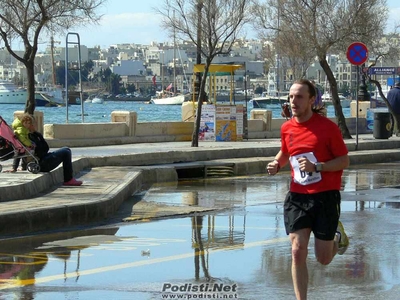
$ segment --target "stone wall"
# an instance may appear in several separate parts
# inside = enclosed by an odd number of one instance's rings
[[[191,141],[194,123],[190,122],[137,122],[137,113],[129,111],[114,111],[111,115],[111,122],[103,123],[79,123],[57,124],[47,124],[43,125],[43,112],[35,112],[35,116],[38,128],[42,128],[41,131],[51,147],[59,147],[63,146],[76,147],[81,147],[105,145],[137,143],[156,142],[187,141]],[[248,139],[255,139],[276,138],[280,136],[280,130],[281,126],[286,120],[282,118],[272,119],[272,112],[264,109],[251,110],[250,120],[248,120]],[[372,133],[367,130],[365,118],[358,118],[358,133]],[[356,118],[346,118],[346,122],[351,134],[355,134]],[[24,112],[15,112],[14,116],[17,116]],[[330,119],[336,121],[335,117]]]

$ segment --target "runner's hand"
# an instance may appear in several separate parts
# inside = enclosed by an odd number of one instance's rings
[[[278,173],[279,169],[280,169],[279,162],[276,160],[273,161],[269,163],[268,164],[266,168],[267,173],[272,176]]]
[[[315,167],[314,163],[310,161],[305,157],[301,157],[297,159],[299,166],[300,171],[312,173],[313,172],[315,172]]]

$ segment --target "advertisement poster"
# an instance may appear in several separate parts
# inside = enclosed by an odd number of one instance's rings
[[[242,105],[236,105],[236,132],[237,136],[236,140],[239,141],[243,141],[244,125],[243,119],[244,113],[244,106]]]
[[[237,136],[236,131],[236,106],[222,105],[220,106],[216,106],[215,119],[215,141],[236,141]]]
[[[204,141],[214,141],[215,139],[215,106],[213,105],[203,105],[202,108],[199,133],[199,140]]]

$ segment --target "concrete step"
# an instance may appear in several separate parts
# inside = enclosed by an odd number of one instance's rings
[[[142,177],[141,172],[135,171],[128,167],[104,167],[83,170],[77,177],[84,182],[82,186],[75,187],[58,185],[44,193],[30,199],[5,202],[0,202],[0,234],[13,234],[46,230],[63,227],[87,223],[104,219],[114,214],[118,209],[121,203],[140,189],[142,185]]]

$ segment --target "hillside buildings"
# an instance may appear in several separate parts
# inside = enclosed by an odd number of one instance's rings
[[[164,88],[174,81],[176,75],[177,88],[181,90],[190,90],[193,83],[193,67],[196,61],[196,47],[188,42],[181,43],[176,47],[169,43],[155,43],[144,45],[131,43],[112,45],[103,50],[98,46],[91,48],[81,44],[80,48],[81,62],[93,61],[93,71],[86,80],[90,81],[99,72],[108,68],[114,73],[120,75],[122,85],[134,84],[138,88],[145,89],[152,86],[154,77],[158,89]],[[239,64],[244,67],[237,70],[233,76],[229,74],[218,74],[215,84],[217,91],[224,92],[233,87],[237,90],[243,90],[247,83],[247,88],[253,90],[260,88],[272,95],[288,89],[295,78],[290,68],[289,61],[276,55],[269,59],[269,64],[264,50],[266,46],[273,47],[269,41],[265,43],[259,40],[239,40],[233,47],[229,55],[219,56],[214,59],[213,64]],[[56,66],[63,66],[65,62],[65,55],[66,49],[57,43],[53,48],[48,46],[45,51],[38,53],[35,62],[36,81],[41,84],[52,83],[52,75],[51,54],[53,50],[54,61]],[[349,63],[344,55],[329,55],[328,61],[338,82],[338,88],[355,89],[357,84],[357,68]],[[0,80],[13,80],[22,85],[26,80],[24,66],[9,55],[6,50],[0,50]],[[315,80],[320,87],[329,90],[326,76],[316,60],[309,66],[305,72],[307,78]],[[78,61],[78,47],[68,48],[69,62]],[[400,61],[380,61],[378,65],[398,67]],[[386,78],[380,76],[381,84],[385,84]],[[64,84],[62,81],[56,84]]]

